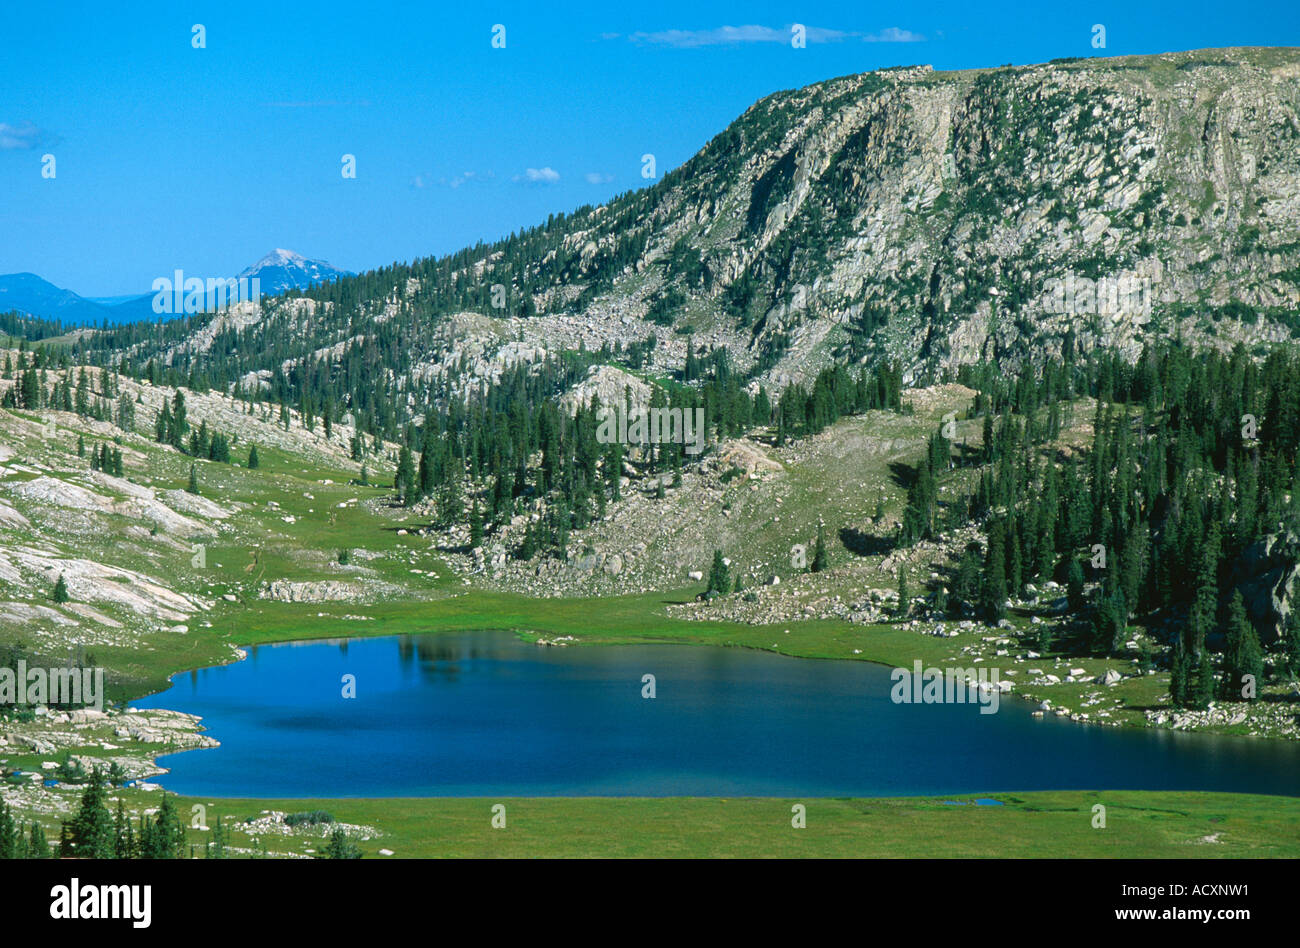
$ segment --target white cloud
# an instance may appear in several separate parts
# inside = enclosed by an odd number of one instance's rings
[[[864,42],[897,43],[925,42],[925,36],[908,30],[895,27],[889,27],[876,34],[869,34],[863,37]]]
[[[612,175],[599,172],[588,172],[584,177],[587,182],[594,185],[609,183],[614,179]]]
[[[36,148],[47,142],[50,136],[43,130],[28,121],[17,125],[12,125],[5,123],[0,123],[0,150],[24,150]]]
[[[492,172],[481,174],[474,171],[468,170],[450,179],[443,178],[439,182],[453,189],[457,189],[465,184],[490,179],[494,176]]]
[[[628,34],[627,39],[637,44],[687,48],[755,43],[790,44],[792,37],[792,25],[773,27],[752,24],[739,26],[726,26],[702,30],[684,30],[674,29],[650,32],[640,31]],[[839,42],[850,39],[860,39],[865,42],[886,43],[924,42],[925,36],[897,27],[889,27],[877,33],[866,33],[805,26],[804,38],[808,44]],[[604,39],[617,38],[618,34],[601,34]]]
[[[415,175],[410,183],[412,188],[421,190],[429,188],[435,184],[455,190],[466,184],[487,181],[494,178],[494,172],[479,172],[468,170],[449,178],[444,176],[435,178],[431,173],[423,173]]]
[[[548,184],[560,181],[560,174],[548,166],[541,168],[527,168],[523,175],[516,175],[513,180],[535,183],[543,183]]]
[[[628,39],[635,43],[686,48],[720,45],[733,45],[747,43],[776,43],[787,44],[791,42],[792,35],[791,26],[777,28],[751,24],[739,26],[726,26],[705,30],[679,30],[675,29],[653,32],[636,32],[629,34]],[[844,32],[814,27],[806,27],[806,41],[810,43],[835,42],[852,35]]]

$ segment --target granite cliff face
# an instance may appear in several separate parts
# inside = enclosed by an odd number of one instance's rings
[[[634,220],[644,230],[644,253],[614,282],[613,305],[630,298],[678,300],[678,318],[726,339],[780,376],[803,376],[831,358],[895,357],[915,373],[985,358],[1020,360],[1059,350],[1069,334],[1077,347],[1114,346],[1135,357],[1146,334],[1171,333],[1248,342],[1288,337],[1300,299],[1300,50],[1223,50],[944,74],[922,67],[848,77],[769,97],[750,110],[612,228],[594,211],[591,229],[574,237],[588,245],[624,241]]]
[[[172,363],[208,352],[237,315],[241,337],[239,373],[282,370],[293,361],[394,339],[391,384],[418,405],[427,386],[466,391],[451,375],[482,378],[558,351],[657,340],[645,363],[651,371],[681,367],[688,335],[699,345],[728,345],[735,364],[776,390],[835,361],[899,360],[909,382],[933,381],[943,369],[988,358],[1009,366],[1071,348],[1113,347],[1133,359],[1148,336],[1173,336],[1225,346],[1285,340],[1300,326],[1300,48],[1210,50],[945,73],[918,66],[850,76],[766,97],[658,183],[489,246],[359,276],[332,298],[270,300],[256,313],[225,315],[154,352]]]

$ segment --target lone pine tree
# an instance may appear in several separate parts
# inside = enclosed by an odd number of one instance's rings
[[[1232,701],[1255,700],[1258,696],[1258,686],[1262,684],[1264,672],[1263,654],[1256,631],[1247,617],[1242,596],[1239,591],[1234,593],[1229,609],[1228,623],[1226,629],[1222,676],[1220,681],[1219,698]]]
[[[706,594],[726,595],[731,592],[731,582],[729,568],[720,550],[715,550],[708,578]]]
[[[820,521],[818,524],[813,557],[810,566],[811,572],[820,572],[826,569],[828,565],[828,555],[825,541],[824,530],[824,526]]]

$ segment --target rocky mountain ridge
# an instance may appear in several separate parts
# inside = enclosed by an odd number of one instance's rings
[[[490,377],[505,367],[567,350],[642,347],[647,372],[680,369],[689,339],[701,348],[727,346],[737,367],[774,389],[808,379],[830,362],[899,361],[909,382],[930,383],[959,365],[989,359],[1014,365],[1073,350],[1112,347],[1134,360],[1148,338],[1178,336],[1204,344],[1260,346],[1291,337],[1300,322],[1300,49],[1247,47],[950,72],[914,67],[849,76],[767,96],[656,185],[568,215],[494,244],[345,279],[239,312],[203,317],[165,339],[141,338],[116,351],[178,364],[199,363],[231,385],[253,372],[270,374],[306,359],[339,365],[357,352],[380,349],[385,386],[402,393],[415,416],[426,399],[467,390],[458,377]]]

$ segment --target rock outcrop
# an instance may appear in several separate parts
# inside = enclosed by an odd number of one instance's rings
[[[1246,609],[1265,645],[1274,643],[1281,637],[1288,619],[1297,605],[1297,579],[1300,575],[1300,536],[1290,530],[1263,538],[1250,546],[1244,552],[1230,582],[1241,591]]]

